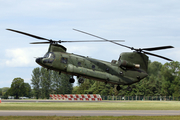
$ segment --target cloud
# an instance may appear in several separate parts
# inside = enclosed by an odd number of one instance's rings
[[[47,48],[43,47],[29,47],[25,48],[20,48],[10,49],[6,49],[6,60],[4,61],[6,66],[11,67],[26,67],[35,66],[36,62],[35,64],[35,57],[39,57],[44,55],[47,50]]]

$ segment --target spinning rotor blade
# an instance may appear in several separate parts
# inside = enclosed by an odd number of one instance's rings
[[[107,42],[109,41],[99,40],[81,40],[77,41],[59,41],[62,42]],[[110,41],[119,42],[124,42],[124,40],[112,40]]]
[[[174,48],[173,46],[160,46],[162,47],[158,47],[148,48],[144,48],[140,50],[152,51],[165,49]]]
[[[140,49],[136,49],[132,47],[127,46],[117,43],[114,41],[108,40],[98,36],[85,32],[80,30],[74,29],[73,30],[89,35],[90,35],[94,37],[96,37],[106,41],[111,42],[118,45],[128,48],[132,50],[134,50],[138,52],[142,52],[146,54],[158,57],[169,61],[174,61],[170,59],[162,56],[158,55],[143,51],[144,50],[148,51],[152,51],[164,49],[175,48],[172,46],[165,46],[157,47],[149,48],[145,48],[141,49],[140,47]]]
[[[50,44],[52,42],[31,42],[33,43],[29,43],[32,44]]]
[[[7,30],[15,32],[29,36],[37,39],[44,40],[48,40],[49,42],[49,39],[48,39],[34,35],[27,33],[15,30],[11,29],[5,29]]]
[[[133,50],[135,48],[127,46],[126,46],[115,42],[111,40],[108,40],[104,38],[91,34],[80,30],[74,29],[73,30],[86,34],[91,36],[96,37],[105,41],[111,42],[118,45],[128,48]]]
[[[145,52],[143,53],[150,55],[158,57],[169,61],[174,61],[170,59],[159,55],[154,54],[147,52],[142,51]]]
[[[75,41],[64,41],[58,40],[60,41],[55,41],[41,37],[27,33],[15,30],[11,29],[5,29],[7,30],[15,32],[29,36],[34,38],[42,40],[46,40],[50,42],[34,42],[29,44],[40,44],[53,43],[60,43],[65,42],[63,43],[68,42],[106,42],[108,41],[98,40],[89,40]],[[111,41],[118,42],[124,42],[124,40],[113,40]]]
[[[60,41],[55,41],[49,40],[49,42],[34,42],[29,44],[40,44],[53,43],[66,43],[79,42],[106,42],[108,41],[98,40],[86,40],[82,41],[84,40],[80,41],[64,41],[58,40]],[[123,42],[123,40],[112,40],[118,42]]]
[[[124,47],[128,48],[132,50],[134,50],[138,52],[142,52],[146,54],[158,57],[169,61],[174,61],[170,59],[159,55],[154,54],[147,52],[144,51],[152,51],[165,49],[174,48],[173,46],[166,46],[156,47],[139,49],[135,49],[132,47],[131,47],[117,43],[118,42],[124,42],[124,40],[108,40],[104,38],[88,33],[80,30],[74,29],[73,30],[89,35],[97,38],[101,39],[103,40],[90,40],[74,41],[64,41],[58,40],[60,41],[54,41],[50,39],[48,39],[34,35],[27,33],[11,29],[5,29],[7,30],[15,32],[22,34],[38,39],[42,40],[46,40],[49,42],[33,42],[29,44],[56,44],[64,42],[70,42],[68,43],[75,42],[110,42]]]

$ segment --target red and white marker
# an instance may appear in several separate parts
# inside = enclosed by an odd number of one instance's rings
[[[54,100],[61,100],[76,101],[102,101],[102,99],[100,95],[98,94],[64,94],[66,95],[58,94],[50,94],[50,97]]]

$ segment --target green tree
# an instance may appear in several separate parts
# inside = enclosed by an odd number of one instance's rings
[[[173,81],[178,77],[179,74],[178,73],[180,69],[180,63],[176,61],[177,62],[173,61],[169,63],[166,63],[163,65],[161,70],[162,80],[163,81],[162,84],[161,94],[165,96],[172,96],[175,91],[176,82]]]
[[[61,88],[62,92],[60,93],[65,94],[71,94],[72,93],[73,85],[73,84],[69,82],[70,76],[66,74],[62,74],[60,75],[61,81]]]
[[[2,96],[2,88],[0,88],[0,96]]]
[[[62,73],[61,74],[60,76],[59,73],[55,71],[52,71],[52,87],[53,93],[58,94],[71,94],[72,92],[73,87],[71,83],[69,82],[70,76],[66,74]]]
[[[52,76],[51,78],[52,73],[51,75],[52,71],[48,71],[48,70],[42,67],[41,68],[41,81],[40,86],[41,84],[41,92],[42,98],[44,98],[48,99],[52,89],[51,90],[52,78],[51,80]]]
[[[29,83],[24,83],[25,91],[24,95],[25,97],[29,97],[30,99],[31,95],[31,87]]]
[[[8,99],[8,96],[12,95],[11,94],[11,89],[8,89],[3,95],[4,99]]]
[[[155,61],[153,62],[149,62],[148,73],[148,77],[144,79],[143,86],[145,86],[145,94],[143,95],[147,96],[160,95],[161,87],[162,87],[161,72],[162,64],[159,62]]]
[[[94,83],[96,83],[92,80],[86,79],[84,77],[84,83],[79,83],[79,84],[76,88],[75,86],[76,90],[76,93],[75,92],[75,91],[72,92],[76,94],[91,94],[94,93],[95,88],[94,90],[93,82]]]
[[[172,88],[174,88],[173,96],[177,98],[178,97],[180,97],[180,71],[179,71],[177,76],[176,77],[173,82]]]
[[[109,83],[108,84],[105,84],[104,82],[101,82],[99,83],[97,88],[99,88],[99,93],[97,91],[96,94],[99,94],[100,93],[101,95],[107,96],[107,95],[115,95],[115,91],[116,91],[116,89],[113,84],[109,84]],[[114,88],[115,88],[115,89]]]
[[[26,91],[25,90],[24,80],[21,78],[14,78],[14,80],[13,80],[11,85],[11,89],[10,92],[11,90],[11,95],[16,97],[14,98],[17,99],[21,96],[23,96]]]
[[[31,72],[33,73],[32,76],[31,82],[34,92],[34,94],[37,100],[40,96],[41,91],[40,87],[41,79],[41,69],[38,67],[36,68]]]
[[[132,89],[132,91],[128,91],[127,88],[128,86],[126,85],[121,85],[122,89],[120,90],[118,95],[125,96],[148,96],[159,95],[159,94],[161,90],[162,81],[161,80],[161,72],[162,64],[156,61],[153,62],[149,61],[148,64],[149,68],[148,66],[148,76],[140,81],[140,82],[135,83],[131,85],[129,85]]]
[[[2,90],[2,95],[3,95],[11,88],[7,87],[3,87]]]
[[[62,85],[61,86],[62,83],[61,78],[58,72],[53,71],[52,74],[52,90],[53,94],[62,94],[62,89],[61,91]]]
[[[69,82],[70,76],[62,73],[61,74],[60,76],[59,73],[55,71],[50,71],[52,70],[47,71],[47,69],[43,68],[35,68],[33,71],[31,82],[33,89],[33,93],[36,97],[38,99],[39,97],[44,98],[49,98],[49,94],[53,93],[56,94],[71,94],[72,92],[73,87],[71,83]]]
[[[155,76],[159,76],[161,71],[162,65],[160,62],[155,61],[153,62],[149,62],[148,69],[148,74],[149,76],[154,75]]]

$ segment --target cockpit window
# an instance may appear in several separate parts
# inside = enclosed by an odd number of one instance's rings
[[[45,58],[43,62],[46,63],[52,63],[54,61],[55,57],[54,53],[52,52],[48,52],[50,53],[46,53],[44,56],[44,58]],[[46,58],[47,58],[47,59],[46,60]]]
[[[50,52],[48,53],[47,53],[43,56],[46,58],[54,58],[55,57],[54,53]]]
[[[62,56],[61,61],[62,63],[67,64],[68,60],[67,58],[63,57]]]

